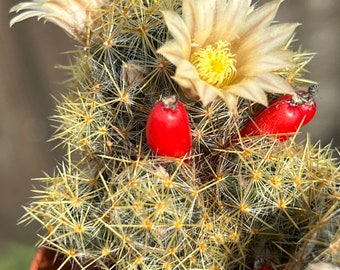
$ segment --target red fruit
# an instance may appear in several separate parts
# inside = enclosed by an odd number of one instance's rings
[[[156,103],[149,114],[146,126],[146,136],[149,147],[158,155],[178,158],[182,158],[190,152],[192,140],[191,139],[191,133],[189,123],[188,114],[183,104],[179,101],[177,101],[175,96],[170,96],[172,97],[164,98]]]
[[[262,266],[258,269],[263,270],[272,270],[272,268],[268,266]]]
[[[312,119],[316,112],[316,103],[314,99],[314,95],[318,87],[317,85],[313,85],[308,88],[308,92],[304,91],[298,91],[296,96],[285,95],[277,99],[266,108],[241,130],[240,133],[241,137],[261,135],[273,135],[277,134],[278,138],[281,142],[286,140],[296,132],[300,126],[304,126]]]

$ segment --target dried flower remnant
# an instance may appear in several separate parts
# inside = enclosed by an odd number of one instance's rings
[[[218,96],[224,99],[229,109],[235,113],[238,97],[242,97],[262,104],[267,105],[267,97],[265,92],[282,93],[293,93],[291,86],[280,76],[273,72],[290,67],[292,63],[289,58],[294,54],[286,49],[285,45],[289,40],[297,27],[298,23],[272,23],[282,1],[273,1],[256,8],[251,5],[251,1],[226,0],[183,0],[183,16],[171,11],[163,11],[164,18],[173,39],[165,43],[158,51],[161,54],[176,66],[175,80],[183,89],[189,97],[201,100],[204,106]]]
[[[75,39],[83,43],[85,42],[89,28],[96,20],[100,15],[99,9],[107,4],[108,0],[34,0],[31,2],[26,2],[20,3],[11,8],[10,12],[21,12],[10,21],[10,26],[29,18],[36,17],[39,19],[43,18],[59,26]]]

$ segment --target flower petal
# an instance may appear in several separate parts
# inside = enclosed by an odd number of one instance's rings
[[[262,86],[258,83],[257,82],[257,78],[255,77],[253,78],[247,78],[238,83],[227,88],[226,91],[227,93],[231,93],[238,96],[242,97],[246,99],[251,100],[264,105],[267,106],[268,104],[267,97]]]
[[[169,61],[176,66],[184,59],[186,59],[187,54],[183,51],[183,47],[181,47],[175,40],[171,40],[167,42],[162,46],[156,52],[162,55]]]
[[[183,58],[188,59],[189,59],[191,50],[191,38],[190,33],[187,27],[185,22],[183,20],[176,12],[170,11],[164,11],[163,14],[166,23],[169,31],[174,39],[175,42],[181,46],[180,48]],[[179,46],[177,46],[178,50]]]
[[[198,4],[196,0],[183,0],[183,17],[192,38],[192,42],[197,44],[198,46],[202,46],[213,30],[214,22],[214,10],[216,10],[216,1],[204,1],[200,0]]]
[[[209,84],[208,84],[202,80],[201,80],[196,83],[197,91],[203,104],[203,106],[205,106],[210,102],[214,100],[218,95],[219,91],[218,89]]]
[[[81,42],[85,41],[89,25],[92,26],[100,16],[98,9],[107,4],[107,0],[32,0],[32,2],[19,3],[11,8],[10,12],[22,12],[11,19],[10,26],[29,18],[36,17],[39,19],[43,18],[57,25],[63,29],[74,38]]]
[[[177,81],[180,86],[185,89],[194,88],[196,88],[192,85],[194,85],[196,81],[200,80],[200,79],[194,66],[188,61],[181,61],[177,66],[175,76],[172,78]]]
[[[296,27],[300,24],[294,23],[288,23],[284,24],[278,24],[268,27],[265,31],[252,33],[240,42],[240,46],[236,54],[242,55],[246,55],[250,52],[256,52],[260,54],[264,55],[271,51],[280,49],[285,45],[294,32]]]
[[[274,1],[271,1],[256,9],[247,16],[246,22],[244,28],[241,35],[245,35],[251,32],[252,32],[263,29],[267,27],[271,24],[277,13],[279,7],[283,0],[278,0]]]
[[[256,76],[260,74],[276,71],[280,69],[287,68],[293,64],[289,61],[289,57],[293,55],[290,51],[279,51],[271,54],[256,56],[245,59],[245,63],[237,68],[238,76],[242,77],[243,76]]]
[[[286,80],[279,76],[272,73],[267,73],[261,75],[254,78],[255,83],[260,87],[266,91],[269,92],[276,93],[289,94],[293,94],[295,93],[293,89],[289,83]]]
[[[202,102],[204,106],[208,104],[211,101],[215,99],[218,94],[219,90],[213,86],[200,79],[197,72],[195,67],[191,63],[187,61],[182,61],[177,67],[175,76],[173,78],[183,89],[190,98],[198,99],[199,98]]]
[[[216,15],[216,21],[220,23],[215,25],[214,34],[215,35],[214,40],[211,41],[212,43],[217,41],[216,38],[222,39],[226,41],[231,41],[235,39],[239,36],[241,30],[244,25],[246,18],[247,14],[248,14],[251,2],[250,0],[229,0],[226,7],[225,0],[215,0],[219,2],[219,11]]]
[[[219,94],[223,99],[231,114],[232,115],[237,115],[237,110],[238,96],[231,93],[226,92],[226,93],[221,94],[221,93]]]

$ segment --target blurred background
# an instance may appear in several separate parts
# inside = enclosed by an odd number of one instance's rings
[[[62,52],[73,50],[76,45],[63,31],[50,23],[37,22],[34,18],[9,28],[9,20],[15,15],[8,13],[10,8],[21,0],[0,0],[0,113],[1,117],[0,125],[0,269],[14,270],[28,269],[34,252],[34,245],[38,239],[36,235],[38,224],[16,225],[18,220],[24,213],[22,206],[30,200],[32,186],[39,184],[31,181],[32,178],[42,177],[44,172],[53,173],[56,164],[61,160],[62,150],[51,150],[54,145],[47,142],[53,132],[48,116],[53,115],[55,106],[52,95],[56,96],[65,91],[62,82],[68,77],[63,71],[55,68],[56,64],[69,64],[70,56]],[[317,95],[318,109],[317,115],[311,123],[303,129],[304,133],[309,132],[314,143],[320,140],[323,146],[331,142],[333,146],[339,148],[340,144],[340,128],[339,124],[340,112],[339,96],[340,74],[340,55],[339,51],[340,37],[340,0],[286,0],[282,5],[276,20],[283,22],[299,22],[303,24],[298,28],[296,38],[300,39],[295,45],[301,44],[301,48],[318,53],[307,68],[312,73],[307,76],[320,84],[320,90]]]

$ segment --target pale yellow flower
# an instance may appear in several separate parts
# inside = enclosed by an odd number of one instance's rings
[[[77,40],[81,42],[85,42],[89,27],[99,16],[99,9],[110,0],[32,0],[34,1],[20,3],[14,6],[9,12],[21,12],[10,21],[10,26],[29,18],[36,17],[39,19],[43,18],[57,25],[66,31],[70,35]]]
[[[262,104],[267,105],[267,97],[265,92],[284,93],[293,93],[291,86],[281,77],[274,72],[291,66],[290,57],[293,54],[284,47],[294,33],[297,23],[272,23],[282,1],[273,1],[257,8],[251,5],[251,0],[183,0],[182,17],[174,11],[163,11],[164,18],[173,39],[166,43],[157,51],[177,67],[174,79],[182,88],[189,97],[201,100],[204,105],[218,97],[223,98],[231,111],[235,113],[238,97],[242,97]]]

